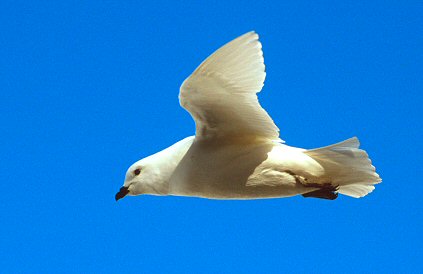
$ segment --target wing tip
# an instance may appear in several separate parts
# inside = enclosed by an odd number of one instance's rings
[[[244,38],[249,37],[250,39],[248,40],[252,41],[259,40],[259,34],[254,30],[250,30],[252,31],[247,32],[244,34],[238,37],[240,38]]]

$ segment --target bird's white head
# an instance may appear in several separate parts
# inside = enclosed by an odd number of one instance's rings
[[[159,152],[136,162],[130,166],[126,173],[125,181],[119,192],[115,196],[116,201],[128,195],[133,196],[144,194],[161,195],[169,195],[169,185],[170,179],[176,167],[191,145],[194,139],[194,136],[190,136]]]
[[[144,194],[161,195],[166,195],[168,192],[168,184],[166,179],[163,175],[160,168],[161,167],[151,156],[138,161],[130,166],[126,173],[124,184],[120,189],[120,190],[115,196],[116,201],[128,195],[133,196]]]

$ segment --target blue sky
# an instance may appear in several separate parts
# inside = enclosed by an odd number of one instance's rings
[[[61,272],[130,273],[209,272],[213,273],[332,272],[418,272],[422,267],[422,175],[422,61],[423,5],[417,1],[331,1],[322,3],[297,1],[250,2],[229,0],[219,2],[113,1],[3,1],[0,5],[0,100],[2,201],[0,205],[0,269],[5,273],[54,273]],[[194,133],[194,124],[187,112],[180,107],[177,98],[180,84],[204,58],[226,42],[250,30],[260,33],[268,76],[259,99],[281,129],[281,137],[290,145],[308,148],[320,147],[358,135],[384,181],[372,194],[360,200],[342,196],[335,201],[295,198],[251,201],[217,201],[194,198],[142,196],[115,202],[114,195],[122,184],[127,166]]]

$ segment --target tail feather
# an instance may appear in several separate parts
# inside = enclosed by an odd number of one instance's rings
[[[381,182],[379,175],[375,172],[375,168],[371,162],[366,151],[359,149],[360,144],[358,138],[354,137],[339,143],[325,147],[306,151],[306,153],[322,165],[325,170],[325,174],[329,177],[334,185],[339,185],[339,193],[357,198],[365,196],[374,190],[374,185]]]

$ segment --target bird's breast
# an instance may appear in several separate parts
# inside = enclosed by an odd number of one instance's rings
[[[253,174],[257,167],[261,165],[268,157],[268,153],[272,150],[272,144],[216,144],[204,142],[194,142],[191,147],[178,165],[170,179],[170,194],[179,195],[210,197],[218,197],[230,195],[237,196],[245,192],[249,177]]]

